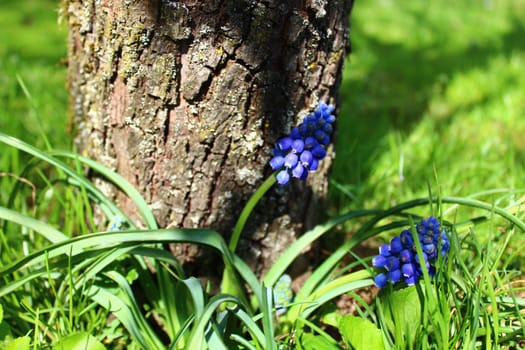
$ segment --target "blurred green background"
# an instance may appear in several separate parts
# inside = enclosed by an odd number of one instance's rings
[[[0,4],[0,98],[2,102],[0,110],[0,129],[4,132],[41,147],[45,146],[42,134],[48,137],[53,146],[68,147],[70,137],[66,133],[67,95],[65,83],[66,27],[58,24],[59,0],[2,0]]]
[[[342,93],[341,112],[338,119],[337,156],[332,175],[331,196],[334,210],[362,207],[385,207],[400,201],[427,194],[427,182],[436,187],[436,175],[443,194],[465,196],[485,189],[506,187],[519,188],[524,181],[525,141],[525,68],[525,0],[392,1],[388,0],[356,1],[352,15],[351,35],[353,52],[346,62]],[[4,0],[0,5],[0,96],[2,103],[0,110],[0,127],[2,131],[41,147],[46,147],[43,134],[55,148],[70,148],[71,140],[66,130],[67,98],[65,82],[66,28],[58,23],[59,0]],[[8,152],[0,152],[0,163],[5,171],[12,166],[13,156]]]
[[[444,195],[465,196],[483,190],[506,187],[522,188],[524,179],[525,133],[525,0],[492,1],[488,0],[429,1],[415,0],[396,1],[384,0],[356,1],[352,15],[351,33],[353,52],[346,65],[342,91],[343,101],[339,122],[337,152],[332,189],[340,199],[340,206],[365,207],[387,207],[400,201],[428,194],[427,182]]]

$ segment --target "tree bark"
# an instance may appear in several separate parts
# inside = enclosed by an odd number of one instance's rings
[[[68,81],[79,150],[117,171],[138,188],[151,206],[161,227],[210,227],[228,237],[243,206],[249,197],[271,171],[267,164],[275,141],[290,131],[321,99],[337,105],[343,60],[348,52],[348,18],[353,0],[269,0],[263,1],[241,0],[69,0],[67,7],[69,31]],[[327,188],[327,174],[331,161],[329,156],[322,162],[322,168],[305,183],[294,182],[291,186],[273,188],[258,206],[243,234],[238,251],[258,273],[265,271],[299,234],[316,223]],[[178,256],[188,261],[197,261],[201,249],[188,245],[178,245],[175,249]],[[138,218],[131,203],[117,195],[117,201],[132,217]],[[99,183],[109,194],[116,195],[107,185]]]

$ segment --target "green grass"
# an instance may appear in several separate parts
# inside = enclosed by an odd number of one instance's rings
[[[0,45],[0,131],[22,139],[41,148],[47,148],[47,139],[52,147],[69,149],[71,144],[71,137],[67,131],[67,94],[65,82],[66,69],[64,63],[66,56],[66,29],[58,24],[58,15],[59,2],[55,0],[29,0],[19,1],[9,0],[0,2],[0,21],[2,25]],[[60,218],[59,223],[67,214],[49,211],[54,200],[53,196],[44,196],[42,192],[33,191],[29,182],[21,183],[14,175],[20,175],[30,158],[12,148],[2,147],[0,154],[0,198],[3,204],[8,203],[10,192],[15,184],[22,184],[22,189],[30,199],[33,193],[41,204],[43,214],[54,220]],[[35,203],[18,196],[12,206],[19,208],[32,207]],[[33,185],[42,184],[43,176],[39,179],[32,179]]]
[[[8,0],[0,3],[0,22],[2,26],[0,49],[0,97],[2,107],[0,111],[0,130],[39,146],[45,146],[43,134],[54,147],[65,148],[70,146],[70,136],[66,133],[67,95],[65,83],[66,35],[66,27],[58,25],[58,14],[59,2],[55,0],[26,0],[22,1]]]
[[[524,179],[525,143],[522,136],[525,131],[525,72],[522,68],[525,61],[525,18],[519,15],[525,11],[525,1],[466,1],[442,2],[370,0],[356,3],[352,17],[351,33],[353,52],[347,61],[342,88],[343,99],[338,127],[337,154],[332,179],[343,187],[349,195],[339,201],[341,207],[382,207],[427,193],[427,182],[435,183],[436,172],[443,193],[447,195],[469,195],[484,189],[522,187]]]
[[[231,253],[221,236],[211,231],[158,230],[149,206],[129,184],[111,171],[68,152],[47,152],[46,137],[53,148],[70,149],[71,137],[67,132],[67,96],[65,88],[65,30],[57,25],[58,0],[13,0],[0,3],[0,21],[3,25],[0,44],[0,124],[2,145],[0,155],[0,348],[8,327],[13,337],[30,336],[33,349],[48,348],[50,344],[70,344],[79,339],[97,343],[88,349],[100,349],[101,341],[109,349],[137,349],[171,343],[174,349],[190,344],[198,346],[205,334],[216,349],[244,344],[245,348],[262,348],[277,343],[299,349],[341,349],[343,345],[370,336],[392,348],[406,344],[426,348],[518,348],[523,345],[524,299],[523,275],[525,239],[523,218],[525,142],[525,40],[525,0],[440,2],[373,0],[356,2],[352,18],[353,55],[347,61],[342,89],[343,102],[338,120],[337,156],[332,174],[331,211],[340,214],[303,235],[285,251],[261,282],[240,259]],[[359,256],[361,242],[371,237],[381,241],[407,227],[419,215],[428,216],[432,212],[444,219],[451,235],[452,254],[433,283],[426,279],[415,289],[385,290],[371,303],[365,303],[359,291],[371,284],[370,254]],[[202,286],[196,278],[185,276],[177,261],[158,244],[192,241],[212,247],[237,274],[230,275],[249,285],[253,295],[215,295]],[[275,319],[272,309],[272,286],[311,244],[343,225],[355,231],[313,270],[285,314]],[[129,232],[93,233],[107,224],[94,219],[92,203],[108,218],[124,214],[85,177],[87,166],[105,175],[135,203],[148,226],[146,231],[136,231],[131,221]],[[356,299],[358,318],[341,318],[330,299],[348,293]],[[416,331],[413,339],[401,338],[405,327]],[[38,148],[15,141],[3,134],[13,135]],[[430,206],[428,199],[429,182],[435,199]],[[343,267],[350,251],[357,259]]]

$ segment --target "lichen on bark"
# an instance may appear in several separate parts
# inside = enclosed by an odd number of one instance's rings
[[[267,165],[272,144],[283,135],[321,99],[337,104],[342,64],[348,50],[348,20],[352,0],[321,1],[317,0],[260,1],[238,0],[213,1],[125,0],[70,0],[67,4],[69,31],[69,86],[71,93],[71,111],[78,131],[77,146],[87,155],[115,169],[139,189],[149,203],[161,227],[210,227],[228,236],[243,205],[271,170]],[[240,252],[257,272],[265,271],[295,237],[316,222],[327,187],[328,158],[316,175],[307,183],[272,190],[253,214],[243,236]],[[192,262],[199,249],[179,245],[177,253]],[[117,200],[134,219],[138,219],[131,203],[117,194]]]

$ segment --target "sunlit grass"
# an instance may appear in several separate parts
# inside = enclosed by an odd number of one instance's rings
[[[525,57],[524,45],[525,20],[516,15],[525,9],[523,1],[471,1],[437,2],[405,1],[402,5],[392,1],[376,0],[356,3],[352,17],[352,35],[353,52],[346,64],[342,93],[342,102],[333,179],[351,194],[344,195],[332,185],[333,197],[344,198],[338,203],[343,207],[380,207],[425,194],[428,182],[434,183],[437,174],[442,192],[447,195],[467,195],[489,188],[520,187],[524,180],[525,147],[522,135],[525,130],[525,72],[522,68]]]
[[[249,341],[270,344],[276,339],[284,346],[307,346],[323,340],[341,346],[338,321],[326,322],[327,315],[340,313],[328,299],[349,292],[360,303],[360,287],[370,285],[369,270],[352,271],[356,266],[369,263],[370,255],[335,272],[351,251],[358,256],[360,240],[375,236],[379,242],[409,223],[411,215],[429,215],[429,183],[433,195],[460,196],[445,203],[438,210],[453,232],[453,254],[435,282],[436,293],[423,299],[423,306],[436,313],[425,319],[417,343],[439,340],[450,347],[490,347],[498,341],[507,348],[518,347],[523,339],[523,255],[525,236],[520,229],[524,196],[525,126],[525,20],[519,16],[525,12],[525,4],[522,0],[441,2],[370,0],[356,2],[352,18],[352,39],[354,50],[345,70],[331,200],[332,211],[345,213],[306,233],[284,253],[264,278],[265,290],[238,257],[233,261],[257,298],[261,298],[302,252],[336,225],[346,224],[356,233],[341,243],[307,279],[287,313],[274,321],[271,306],[271,294],[259,303],[259,315],[249,315],[250,308],[237,308],[235,317],[243,317],[250,330],[223,322],[220,313],[210,309],[205,314],[217,320],[216,334],[233,344]],[[100,194],[84,176],[87,165],[110,176],[112,183],[125,185],[124,181],[95,163],[66,152],[45,153],[47,138],[53,148],[69,148],[71,136],[67,134],[67,96],[65,86],[65,31],[57,26],[58,1],[29,0],[0,3],[0,21],[4,24],[0,46],[0,131],[38,146],[39,162],[17,149],[2,143],[0,155],[0,200],[4,219],[15,213],[22,225],[2,220],[0,230],[0,260],[3,271],[0,286],[4,316],[15,337],[30,334],[36,350],[86,331],[111,349],[140,348],[141,332],[153,325],[165,325],[151,331],[165,343],[180,329],[184,340],[201,340],[200,332],[191,331],[193,316],[201,318],[204,304],[195,303],[195,311],[185,304],[204,297],[215,306],[221,304],[192,277],[181,280],[171,254],[143,244],[145,237],[165,243],[183,241],[184,230],[159,231],[145,201],[129,187],[122,189],[138,205],[149,231],[87,235],[105,229],[107,223],[92,214],[94,202],[109,217],[120,210]],[[369,304],[363,302],[357,314],[381,325],[385,302],[380,298]],[[150,266],[133,257],[156,253],[150,260],[160,259],[168,275],[153,274]],[[56,232],[75,239],[69,250],[47,241]],[[389,334],[385,323],[382,332],[388,345],[400,344],[394,331]],[[469,206],[469,196],[484,200],[482,209]],[[123,304],[112,309],[104,300],[114,297]],[[510,222],[496,215],[495,211],[516,215]],[[53,163],[59,158],[76,171],[63,173],[68,167]],[[417,204],[403,207],[412,198],[422,198]],[[134,317],[125,316],[126,306],[132,306]],[[434,286],[425,282],[419,286],[429,292]],[[106,291],[98,298],[87,291]],[[304,310],[313,299],[322,302]],[[140,245],[131,257],[131,244]],[[232,260],[226,247],[221,255]],[[14,268],[13,262],[31,262]],[[199,330],[207,325],[207,319],[199,323]],[[33,252],[35,260],[23,258]],[[219,236],[208,242],[222,242]],[[23,282],[26,277],[38,282]]]
[[[18,136],[29,142],[43,147],[45,135],[53,146],[64,148],[70,144],[70,136],[66,133],[67,103],[67,96],[65,83],[66,27],[58,25],[59,0],[25,0],[20,2],[11,0],[0,3],[0,21],[2,28],[0,47],[0,99],[2,106],[0,110],[0,129],[14,136]],[[0,157],[6,157],[2,153]]]

